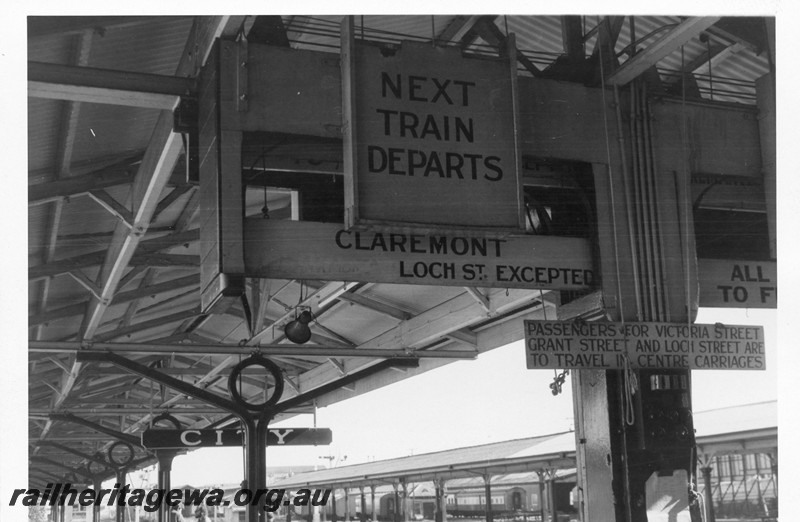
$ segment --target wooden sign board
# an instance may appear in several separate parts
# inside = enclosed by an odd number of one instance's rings
[[[751,308],[777,308],[777,263],[773,261],[751,261],[733,260],[699,259],[700,299],[700,306],[707,307]]]
[[[340,225],[314,222],[265,220],[258,218],[248,218],[245,222],[245,271],[248,277],[279,279],[310,279],[432,285],[573,290],[592,289],[594,279],[590,242],[584,239],[541,236],[487,237],[473,232],[445,233],[407,229],[403,232],[389,232],[346,230]]]
[[[765,370],[764,334],[762,326],[749,326],[639,322],[624,323],[608,322],[563,322],[526,320],[524,324],[527,369],[624,369],[628,364],[635,369],[696,369]]]
[[[381,224],[509,229],[518,231],[524,227],[522,194],[516,126],[516,63],[506,58],[465,58],[459,48],[433,46],[429,43],[404,41],[399,47],[388,48],[355,40],[349,16],[343,26],[342,61],[345,199],[346,225]]]
[[[142,445],[149,449],[178,449],[202,447],[243,446],[243,429],[185,429],[181,430],[159,429],[148,429],[141,434]],[[302,445],[329,445],[333,437],[331,430],[326,428],[276,428],[268,430],[267,441],[267,446]]]

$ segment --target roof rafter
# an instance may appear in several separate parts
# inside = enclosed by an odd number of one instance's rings
[[[80,32],[90,30],[104,32],[107,27],[122,27],[154,21],[153,16],[60,16],[56,17],[50,16],[28,16],[27,21],[27,34],[29,38],[59,34]],[[175,17],[155,17],[165,19]]]
[[[193,79],[177,76],[170,76],[55,64],[34,62],[28,62],[28,96],[36,98],[55,99],[94,103],[109,104],[153,109],[172,110],[182,96],[191,94],[194,89]]]
[[[61,115],[62,127],[59,139],[56,167],[56,179],[62,178],[68,174],[73,154],[74,147],[81,104],[73,102],[65,102]],[[52,262],[54,258],[63,207],[63,200],[59,199],[54,202],[48,221],[46,236],[47,242],[43,259],[44,263]],[[76,37],[74,57],[73,62],[79,66],[85,66],[88,62],[94,31],[86,30]],[[46,278],[41,284],[38,307],[39,313],[46,309],[52,278]],[[41,336],[41,328],[37,328],[33,337],[38,340]]]
[[[132,183],[135,173],[135,168],[133,164],[138,158],[131,158],[88,174],[74,176],[56,181],[29,185],[28,190],[28,205],[36,205],[60,200],[64,198],[73,197],[86,194],[93,190],[99,190],[121,185]]]
[[[353,291],[349,291],[339,296],[339,300],[349,302],[363,307],[395,318],[402,321],[410,318],[414,315],[399,308],[356,293]]]
[[[502,50],[506,37],[494,23],[494,16],[486,16],[480,18],[473,28],[482,39],[499,50]],[[516,59],[523,67],[535,77],[541,77],[542,73],[537,66],[532,63],[520,50],[516,50]]]
[[[436,42],[452,42],[461,43],[472,29],[481,17],[476,15],[469,16],[465,15],[457,15],[436,37]]]
[[[101,264],[105,255],[105,251],[98,251],[58,260],[51,263],[30,267],[28,273],[29,280],[33,280],[38,278],[63,274],[73,270],[85,268]],[[156,253],[162,250],[195,241],[200,238],[198,229],[193,229],[188,231],[166,235],[141,241],[136,255],[140,257]]]
[[[125,328],[119,328],[107,333],[96,335],[93,340],[96,342],[106,342],[136,333],[190,318],[195,317],[201,313],[199,306],[189,309],[164,316],[134,324]]]
[[[605,80],[605,84],[613,86],[624,86],[652,67],[659,61],[680,47],[718,21],[720,17],[708,16],[704,17],[689,17],[626,62]]]
[[[133,229],[118,223],[100,275],[101,299],[96,299],[88,308],[80,329],[82,338],[88,340],[93,338],[124,274],[149,224],[161,194],[175,166],[182,147],[181,139],[172,131],[173,117],[171,112],[162,110],[133,183],[131,208],[135,209]],[[216,17],[196,17],[176,71],[176,76],[195,76],[200,66],[204,64],[216,38],[220,36],[236,36],[244,21],[243,17],[220,16]],[[54,405],[57,409],[68,398],[82,367],[81,361],[73,360],[70,374],[64,383]],[[51,425],[49,421],[42,435],[43,439]]]

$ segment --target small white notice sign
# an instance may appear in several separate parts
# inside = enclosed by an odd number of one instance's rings
[[[675,470],[672,475],[662,476],[654,472],[648,479],[645,486],[647,522],[691,522],[691,517],[689,509],[688,490],[688,476],[686,470]]]
[[[529,320],[524,322],[527,369],[620,369],[628,367],[639,369],[693,369],[766,370],[763,327],[716,324],[697,324],[642,322],[617,323],[613,322],[566,322]]]

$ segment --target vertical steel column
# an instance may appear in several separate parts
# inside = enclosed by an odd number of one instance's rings
[[[491,495],[491,475],[487,473],[482,476],[485,482],[485,495],[486,517],[486,522],[493,522],[493,517]]]
[[[337,522],[337,516],[336,495],[336,488],[332,487],[331,497],[332,501],[332,508],[331,521],[333,522]]]
[[[403,480],[402,483],[403,496],[402,500],[402,504],[403,522],[409,522],[408,497],[408,486],[405,480]]]
[[[360,499],[361,507],[360,512],[360,522],[367,522],[366,504],[366,500],[364,486],[360,486]]]
[[[171,490],[171,469],[173,460],[177,453],[169,450],[155,450],[158,461],[158,489],[165,491]],[[170,522],[169,517],[170,505],[166,502],[162,502],[158,511],[158,522]]]
[[[126,482],[127,474],[127,467],[120,467],[116,469],[116,481],[120,486],[120,487],[124,488]],[[125,522],[125,507],[124,503],[120,503],[118,498],[116,505],[116,522]]]
[[[776,220],[777,216],[776,205],[777,198],[776,181],[777,172],[776,161],[776,112],[775,77],[773,73],[769,73],[756,80],[756,90],[762,163],[762,171],[764,175],[764,190],[766,203],[769,238],[770,254],[773,259],[777,258],[776,237]]]
[[[372,484],[374,485],[370,485],[371,495],[371,518],[372,522],[377,522],[375,496],[376,485]]]
[[[758,498],[758,503],[762,508],[763,512],[763,516],[768,516],[770,515],[768,507],[764,498],[760,483],[760,478],[761,472],[759,464],[759,454],[753,454],[754,459],[755,475],[755,486],[757,490]],[[746,487],[746,481],[745,484]]]
[[[345,502],[344,513],[344,518],[345,522],[350,522],[350,518],[349,505],[350,507],[349,498],[349,487],[345,487],[344,490],[344,498]]]
[[[550,510],[550,518],[552,522],[557,522],[558,516],[556,497],[556,478],[554,473],[552,478],[547,482],[548,488],[548,494]]]
[[[251,419],[248,423],[255,423],[255,446],[250,455],[256,461],[252,463],[248,463],[255,477],[255,490],[267,488],[266,473],[266,450],[269,427],[272,416],[268,413],[264,411],[255,421]],[[253,506],[254,515],[249,515],[251,521],[262,520],[266,520],[266,512],[263,508],[265,499],[262,499],[258,506]]]
[[[545,494],[544,473],[540,471],[537,471],[538,478],[539,500],[539,516],[541,521],[544,522],[545,520]]]
[[[692,218],[688,154],[674,153],[687,129],[652,121],[646,88],[633,82],[623,103],[615,87],[614,102],[602,91],[603,115],[608,121],[616,109],[618,145],[612,153],[611,136],[607,136],[608,164],[593,164],[595,180],[599,253],[604,313],[610,320],[623,322],[653,321],[689,324],[694,321],[697,309],[697,271]],[[692,456],[693,434],[661,447],[648,441],[650,422],[643,413],[649,407],[653,407],[649,373],[628,369],[618,371],[579,371],[572,382],[575,390],[577,469],[582,496],[582,519],[635,522],[646,518],[646,482],[654,472],[685,470],[690,477],[693,470]],[[675,403],[680,399],[688,411],[690,404],[689,370],[672,370],[686,382],[684,397],[671,396]],[[623,110],[630,119],[630,124],[623,126]],[[638,388],[633,387],[634,378],[639,382]]]
[[[446,483],[446,479],[434,479],[436,502],[435,522],[446,522],[446,495],[445,491]]]
[[[447,497],[446,480],[441,478],[441,492],[442,496],[441,507],[441,522],[447,522]]]
[[[92,505],[92,522],[100,522],[100,502],[94,502]],[[97,475],[92,477],[93,484],[93,488],[96,494],[102,488],[102,482],[101,478]]]
[[[399,488],[397,483],[393,483],[394,495],[394,519],[393,517],[394,522],[400,522],[400,503]]]
[[[771,464],[771,469],[774,483],[776,498],[778,493],[778,462],[777,447],[774,451],[774,455],[773,453],[766,454],[770,460]]]
[[[711,476],[712,470],[712,466],[706,466],[701,468],[703,478],[704,486],[705,522],[715,522],[712,482]]]

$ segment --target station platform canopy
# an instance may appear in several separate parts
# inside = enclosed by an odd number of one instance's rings
[[[502,482],[538,481],[537,472],[569,472],[575,468],[575,432],[553,434],[454,449],[301,473],[278,481],[274,486],[287,488],[314,487],[355,487],[395,482],[402,478],[407,483],[427,482],[437,479],[469,479],[453,487],[479,486],[482,481],[481,476],[490,475]],[[702,457],[761,452],[768,453],[777,450],[777,401],[763,402],[698,412],[694,415],[698,451]]]
[[[224,397],[230,369],[255,351],[273,359],[287,382],[274,421],[334,403],[523,339],[522,320],[556,319],[559,305],[579,298],[574,291],[474,285],[400,284],[364,280],[297,277],[244,277],[235,301],[223,310],[203,306],[200,269],[208,255],[201,233],[204,202],[194,178],[181,114],[174,112],[183,98],[196,101],[200,73],[219,40],[277,48],[292,63],[298,55],[310,56],[336,73],[292,93],[306,93],[313,87],[337,93],[342,16],[175,16],[29,17],[27,31],[28,77],[27,122],[28,156],[28,435],[31,486],[77,474],[86,479],[86,467],[120,441],[132,444],[133,468],[154,464],[155,456],[137,443],[140,433],[166,410],[188,429],[232,427],[237,421],[231,413],[102,358],[111,353],[145,369]],[[690,94],[699,100],[736,104],[755,111],[756,80],[771,70],[765,42],[734,17],[635,16],[636,33],[623,29],[627,17],[494,16],[355,16],[359,37],[393,47],[406,40],[461,49],[465,54],[498,57],[508,34],[515,34],[519,78],[577,86],[594,81],[601,47],[629,71],[647,71],[663,83],[665,94],[679,92],[685,65],[698,75]],[[339,119],[319,125],[319,133],[305,136],[293,125],[311,122],[312,117],[266,118],[282,127],[278,133],[257,133],[258,146],[243,147],[241,178],[244,196],[242,218],[273,222],[344,223],[340,96],[327,109]],[[428,469],[421,458],[383,471],[387,474],[417,471],[419,480],[436,472],[457,475],[485,460],[482,469],[500,473],[569,465],[572,434],[559,434],[473,450],[456,450]],[[289,341],[284,329],[304,311],[313,312],[309,341],[301,346]],[[241,395],[250,400],[263,392],[263,382],[241,379]],[[549,190],[562,189],[546,175],[533,180]],[[340,469],[321,476],[328,481],[345,480]],[[599,304],[596,288],[581,294]],[[705,44],[694,38],[702,32],[711,35]],[[563,60],[567,55],[581,64],[577,69]],[[360,474],[377,477],[377,465]],[[290,80],[276,77],[270,87]]]

